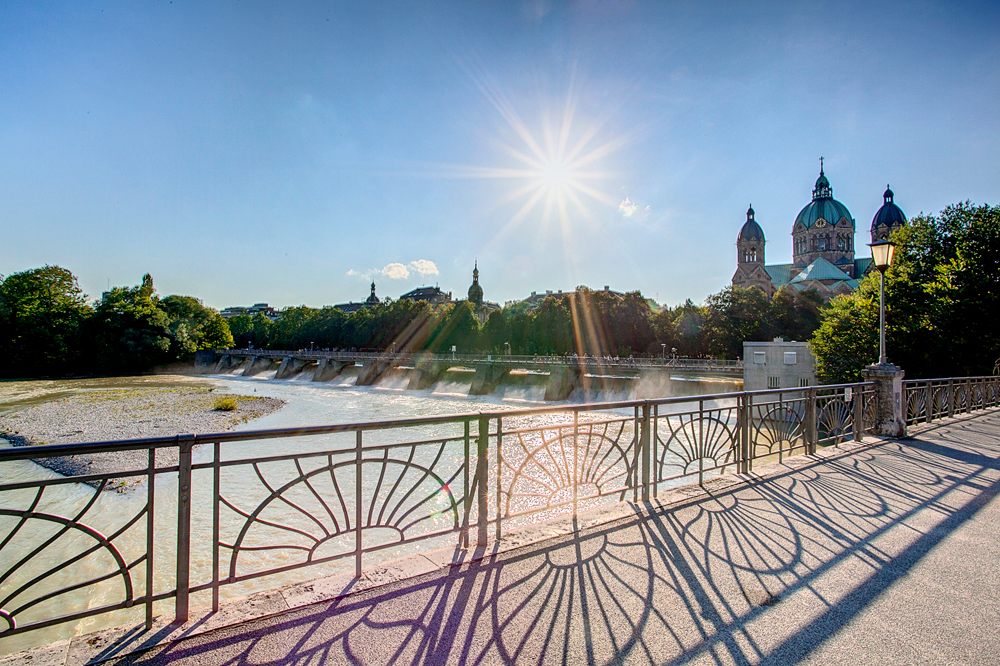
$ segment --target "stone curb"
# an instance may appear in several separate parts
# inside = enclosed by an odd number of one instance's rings
[[[230,600],[222,604],[217,614],[206,608],[192,608],[189,621],[181,625],[172,624],[162,616],[154,618],[153,626],[147,631],[143,623],[106,629],[0,657],[0,666],[80,666],[99,663],[188,638],[255,620],[381,588],[449,574],[453,568],[531,547],[589,529],[632,520],[643,514],[653,514],[704,500],[720,492],[777,478],[805,467],[854,454],[895,440],[868,436],[860,442],[844,442],[838,447],[827,447],[810,456],[799,454],[780,462],[763,463],[748,475],[731,474],[709,480],[702,486],[692,484],[673,488],[648,503],[621,502],[579,513],[574,524],[573,516],[564,516],[511,531],[485,549],[475,548],[474,534],[469,549],[446,547],[385,562],[363,571],[360,580],[348,572]]]

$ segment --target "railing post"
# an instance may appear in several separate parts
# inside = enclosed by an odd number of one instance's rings
[[[852,408],[853,412],[852,423],[852,428],[854,437],[854,441],[861,441],[864,433],[864,387],[858,387],[853,391],[852,402]]]
[[[180,435],[177,437],[179,466],[178,485],[176,564],[176,576],[175,623],[185,623],[189,616],[191,522],[191,454],[195,436],[191,435]]]
[[[356,431],[356,468],[355,529],[356,534],[355,555],[355,577],[360,578],[362,573],[363,555],[362,530],[362,476],[363,454],[363,439],[362,430]]]
[[[948,417],[950,418],[954,416],[955,404],[955,386],[954,379],[949,379],[948,382],[947,395],[948,393]]]
[[[806,391],[805,436],[806,442],[805,453],[813,456],[816,452],[818,440],[817,415],[817,397],[815,388],[811,388]]]
[[[478,524],[477,547],[486,547],[488,538],[488,417],[480,415],[478,423],[477,444],[477,463],[475,479],[477,490]],[[500,520],[499,514],[496,520]]]
[[[932,421],[934,409],[932,381],[928,381],[925,391],[925,408],[926,412],[925,417],[925,422],[929,423]]]
[[[745,414],[744,425],[744,437],[746,458],[746,473],[752,473],[756,451],[756,442],[753,436],[753,397],[751,393],[744,393]]]
[[[650,502],[651,462],[650,429],[650,405],[648,401],[645,401],[642,406],[642,414],[640,424],[640,440],[642,484],[642,502]]]
[[[464,489],[463,496],[464,514],[460,538],[460,546],[467,549],[469,545],[469,526],[472,503],[472,498],[470,494],[470,421],[465,419],[464,426]]]

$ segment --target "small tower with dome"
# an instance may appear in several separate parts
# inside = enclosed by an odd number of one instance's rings
[[[755,219],[755,212],[751,205],[747,211],[747,218],[738,236],[737,243],[738,253],[737,270],[732,279],[732,285],[744,288],[757,287],[770,297],[773,293],[772,280],[765,267],[765,237],[762,229]]]
[[[365,307],[371,307],[379,304],[380,301],[376,295],[376,286],[374,281],[372,281],[371,286],[371,292],[369,296],[365,301]]]
[[[468,301],[472,304],[474,308],[479,308],[483,306],[484,293],[482,288],[479,283],[478,261],[476,261],[473,273],[473,281],[468,291]]]
[[[873,218],[871,228],[871,241],[888,240],[892,232],[906,225],[907,219],[903,212],[894,202],[894,194],[888,184],[883,196],[884,202]]]

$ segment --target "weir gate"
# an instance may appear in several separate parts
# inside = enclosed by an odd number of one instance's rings
[[[545,401],[563,401],[577,388],[588,390],[605,390],[627,386],[648,375],[660,378],[701,376],[742,378],[743,366],[741,361],[707,359],[576,357],[544,355],[434,354],[426,353],[297,351],[229,349],[198,352],[195,365],[203,372],[237,372],[244,377],[274,370],[276,379],[286,379],[305,372],[312,372],[312,382],[332,381],[352,368],[359,368],[356,386],[373,385],[393,370],[409,370],[407,390],[422,390],[430,387],[450,372],[473,374],[469,395],[489,395],[509,374],[545,375]]]

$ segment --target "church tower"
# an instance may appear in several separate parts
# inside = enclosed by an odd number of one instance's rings
[[[769,297],[773,295],[774,290],[772,285],[771,278],[765,268],[765,239],[763,231],[755,219],[755,213],[751,205],[747,212],[747,219],[738,235],[737,244],[738,251],[737,270],[732,279],[732,284],[743,288],[756,287]]]
[[[376,287],[374,281],[372,281],[371,286],[371,292],[369,297],[365,301],[365,306],[372,307],[378,305],[380,301],[376,295],[375,291]]]
[[[476,262],[473,273],[473,282],[468,291],[468,301],[476,308],[482,307],[484,294],[482,287],[479,284],[479,279],[478,262]]]
[[[892,232],[906,225],[907,219],[902,210],[893,202],[894,194],[888,185],[883,195],[884,203],[873,218],[871,229],[871,239],[873,243],[880,240],[887,240]]]

